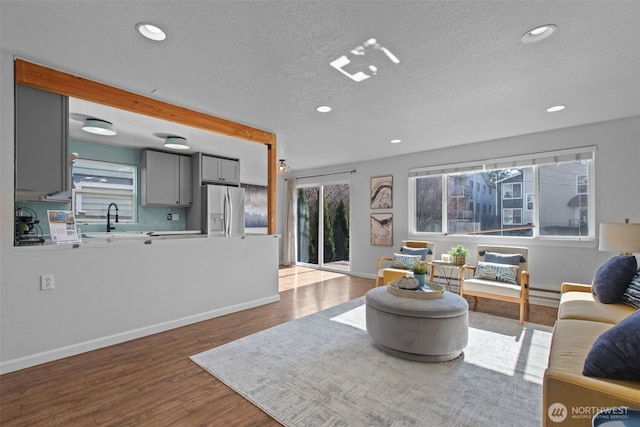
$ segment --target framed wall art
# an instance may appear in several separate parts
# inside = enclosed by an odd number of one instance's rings
[[[393,176],[380,176],[371,178],[370,199],[371,209],[387,209],[393,207],[392,191],[393,181]]]
[[[371,245],[384,246],[393,246],[393,213],[372,213],[370,220],[370,227]]]

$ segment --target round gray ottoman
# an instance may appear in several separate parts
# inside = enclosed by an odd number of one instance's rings
[[[419,299],[399,297],[388,293],[386,287],[378,287],[368,291],[365,297],[366,305],[366,325],[368,333],[379,348],[388,353],[401,358],[424,362],[441,362],[457,358],[468,343],[468,304],[465,299],[446,290],[442,298],[432,299]]]

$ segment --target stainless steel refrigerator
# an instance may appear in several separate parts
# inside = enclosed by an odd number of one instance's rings
[[[216,185],[203,185],[203,206],[204,210],[203,215],[203,232],[210,235],[229,236],[243,236],[245,223],[244,212],[244,189],[239,187]]]

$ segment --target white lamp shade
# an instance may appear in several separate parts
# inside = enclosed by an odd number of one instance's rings
[[[165,139],[164,147],[174,149],[180,149],[184,150],[189,149],[189,145],[187,140],[185,138],[177,136],[170,136]]]
[[[600,223],[600,230],[599,251],[613,252],[630,254],[640,252],[640,224],[622,223]]]
[[[93,118],[87,118],[84,122],[82,129],[87,132],[100,135],[113,136],[117,133],[113,125],[109,122],[104,120]]]

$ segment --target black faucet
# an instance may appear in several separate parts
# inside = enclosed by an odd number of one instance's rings
[[[117,204],[113,203],[110,203],[108,207],[107,216],[107,232],[111,232],[110,231],[115,229],[115,227],[111,225],[111,221],[110,210],[112,206],[114,206],[116,211],[115,216],[115,222],[117,223],[119,222],[118,217],[118,208]]]

